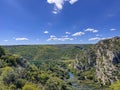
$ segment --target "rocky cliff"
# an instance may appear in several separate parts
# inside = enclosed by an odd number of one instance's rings
[[[87,73],[86,72],[89,74],[88,72],[91,72],[91,69],[94,70],[93,73],[92,78],[103,85],[108,85],[119,79],[120,79],[120,73],[119,71],[120,67],[120,63],[119,65],[120,61],[120,37],[113,37],[115,38],[107,39],[103,40],[94,45],[92,48],[86,51],[83,51],[83,53],[79,55],[77,55],[74,66],[74,68],[83,72],[83,73]]]

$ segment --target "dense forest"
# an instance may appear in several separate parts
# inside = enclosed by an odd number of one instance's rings
[[[120,62],[120,37],[116,37],[111,39],[103,40],[94,45],[34,45],[4,46],[0,47],[0,90],[120,90],[120,80],[119,82],[120,76],[119,70],[120,66],[119,64]]]

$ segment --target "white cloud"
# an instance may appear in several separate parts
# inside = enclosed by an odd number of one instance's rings
[[[64,0],[48,0],[46,1],[50,4],[54,4],[56,9],[62,10],[61,9],[63,8]]]
[[[69,32],[65,32],[65,34],[72,34]]]
[[[94,30],[93,33],[99,32],[98,31],[98,30]]]
[[[52,11],[53,14],[57,14],[59,12],[55,11]]]
[[[102,40],[106,38],[94,37],[96,38],[91,38],[87,40],[91,41],[98,40]]]
[[[4,42],[8,42],[8,40],[4,40]]]
[[[48,0],[46,1],[50,4],[54,4],[54,10],[52,11],[55,15],[56,14],[60,11],[58,10],[62,10],[64,4],[64,0]]]
[[[73,4],[79,0],[47,0],[47,3],[52,4],[54,4],[54,10],[51,12],[54,14],[58,14],[60,10],[64,9],[63,8],[64,3],[67,1],[71,4]]]
[[[15,38],[16,41],[21,41],[30,40],[28,38]]]
[[[72,35],[73,36],[81,36],[85,34],[84,32],[77,32]]]
[[[75,39],[71,38],[63,37],[65,38],[58,38],[58,40],[62,41],[71,40],[71,41]]]
[[[46,40],[49,41],[62,41],[71,40],[75,40],[73,38],[63,37],[61,37],[59,38],[54,35],[51,35],[49,39]]]
[[[89,41],[93,41],[98,40],[96,41],[100,40],[103,40],[112,38],[114,37],[108,37],[104,38],[97,37],[88,39]]]
[[[110,31],[115,31],[116,29],[115,28],[111,28]]]
[[[89,41],[97,40],[101,40],[100,39],[99,37],[94,37],[96,38],[90,38]]]
[[[50,33],[48,31],[44,31],[45,35],[46,34]]]
[[[69,3],[72,4],[73,4],[79,0],[70,0]]]
[[[84,31],[92,32],[94,33],[98,32],[98,30],[90,28],[88,28]]]

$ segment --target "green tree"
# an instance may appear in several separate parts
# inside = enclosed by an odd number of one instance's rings
[[[38,75],[38,79],[40,82],[40,83],[44,85],[47,81],[49,78],[47,74],[45,73],[40,74]]]
[[[0,57],[5,54],[5,53],[4,49],[0,47]]]
[[[47,81],[46,85],[45,89],[46,87],[46,90],[67,90],[66,87],[65,83],[60,79],[56,77],[52,77]]]
[[[24,90],[38,90],[35,84],[25,84],[23,88],[21,89]]]
[[[1,75],[5,84],[9,84],[14,81],[15,77],[15,75],[14,70],[10,67],[4,67],[6,68],[2,68],[2,74]]]

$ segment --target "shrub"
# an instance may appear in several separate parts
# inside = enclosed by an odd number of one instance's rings
[[[111,86],[110,84],[110,90],[120,90],[120,81],[118,81],[114,82]]]
[[[21,89],[24,90],[38,90],[35,84],[25,84],[23,88]]]

